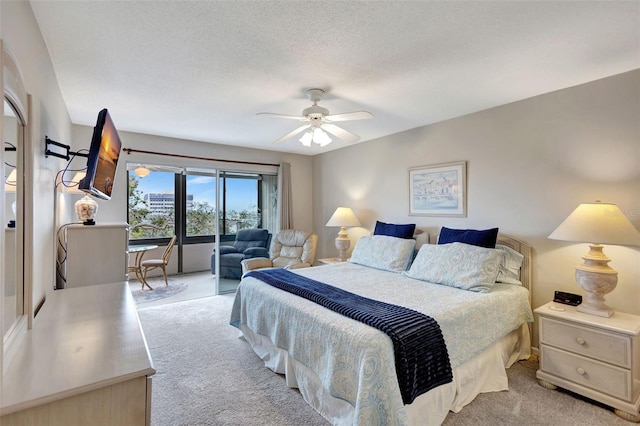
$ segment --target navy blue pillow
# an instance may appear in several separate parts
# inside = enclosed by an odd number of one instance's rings
[[[453,229],[442,227],[438,239],[438,244],[444,244],[458,242],[474,245],[487,248],[495,248],[497,240],[498,228],[493,228],[485,230],[459,229]]]
[[[376,225],[374,231],[374,235],[383,235],[396,237],[400,238],[409,239],[413,238],[414,233],[416,225],[414,224],[392,224],[376,221]]]

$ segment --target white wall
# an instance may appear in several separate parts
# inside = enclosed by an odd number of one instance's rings
[[[631,72],[393,135],[314,157],[313,183],[316,231],[320,234],[319,257],[335,256],[333,241],[337,229],[323,226],[335,208],[343,205],[352,207],[363,225],[363,229],[350,229],[352,239],[372,231],[376,220],[400,223],[415,223],[435,236],[441,226],[480,229],[498,226],[502,232],[524,241],[534,247],[534,279],[533,302],[535,308],[551,300],[555,289],[582,294],[574,279],[574,268],[588,250],[587,245],[548,240],[547,236],[581,203],[599,200],[616,203],[636,227],[640,229],[640,71]],[[450,162],[468,160],[468,218],[420,217],[408,216],[408,167]],[[606,297],[608,304],[617,310],[640,314],[640,248],[608,246],[604,251],[614,260],[609,264],[619,271],[618,288]]]
[[[31,136],[29,143],[34,152],[32,177],[34,188],[33,193],[27,195],[26,203],[33,203],[34,214],[32,243],[33,247],[33,255],[31,272],[33,277],[33,305],[35,309],[45,296],[52,291],[55,283],[54,235],[57,227],[56,220],[54,182],[56,172],[64,166],[64,161],[51,157],[45,159],[45,135],[62,142],[70,140],[71,132],[71,125],[67,110],[62,98],[48,53],[29,3],[21,1],[0,2],[1,15],[0,36],[14,55],[22,71],[27,92],[32,95],[32,113],[30,119]]]

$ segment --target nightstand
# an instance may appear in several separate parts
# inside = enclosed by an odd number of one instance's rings
[[[563,388],[613,407],[619,417],[632,422],[640,422],[640,316],[617,312],[609,318],[581,313],[572,306],[551,302],[538,308],[534,312],[539,315],[540,367],[536,374],[539,384],[548,389]]]
[[[318,262],[321,264],[325,265],[336,264],[345,262],[346,261],[342,261],[336,258],[321,258],[323,259],[318,259]]]

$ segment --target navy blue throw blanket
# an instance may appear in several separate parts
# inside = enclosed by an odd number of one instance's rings
[[[284,269],[261,270],[250,271],[245,277],[253,277],[273,286],[314,302],[324,307],[383,331],[391,338],[394,348],[395,366],[403,402],[408,405],[418,396],[438,386],[452,381],[452,373],[447,350],[439,325],[433,318],[413,310],[360,296],[324,283],[296,274]]]

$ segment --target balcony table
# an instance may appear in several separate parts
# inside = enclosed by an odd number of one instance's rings
[[[156,249],[159,245],[133,245],[128,248],[129,253],[136,253],[134,265],[128,267],[128,271],[134,273],[136,277],[142,284],[142,289],[146,285],[150,290],[154,290],[146,281],[142,272],[141,262],[144,255],[147,251]]]

